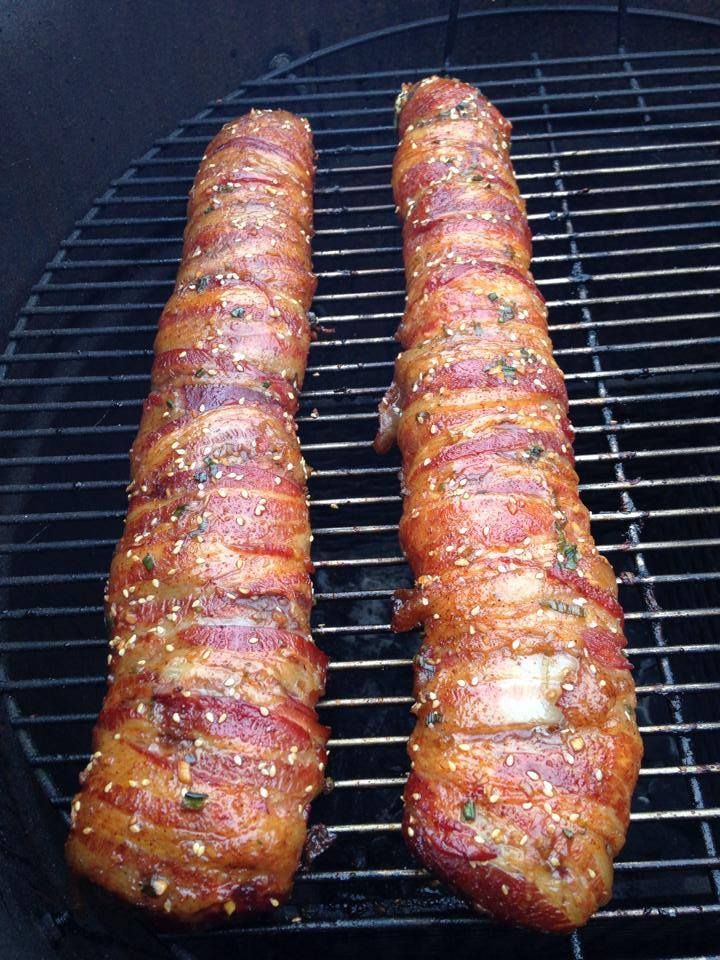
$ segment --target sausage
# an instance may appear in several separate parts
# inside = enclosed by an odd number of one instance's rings
[[[226,125],[208,146],[190,194],[183,252],[174,291],[159,320],[150,390],[132,451],[128,512],[124,532],[114,554],[105,600],[110,639],[109,686],[93,736],[93,753],[72,806],[66,857],[72,870],[123,899],[176,922],[210,922],[276,907],[287,897],[303,846],[310,803],[323,787],[328,729],[319,724],[314,707],[325,686],[326,659],[311,639],[310,535],[305,470],[294,421],[311,338],[307,313],[316,285],[310,258],[314,153],[308,122],[283,111],[254,111]]]
[[[416,725],[409,744],[411,771],[405,792],[403,833],[412,852],[477,909],[501,919],[549,931],[568,931],[580,925],[611,896],[612,860],[623,845],[642,752],[635,716],[635,696],[613,570],[593,544],[588,512],[579,499],[564,378],[552,355],[545,303],[530,273],[531,236],[509,156],[510,124],[473,86],[433,76],[403,89],[397,101],[400,141],[393,165],[393,189],[403,225],[407,304],[398,335],[404,350],[397,359],[394,382],[382,404],[377,449],[383,451],[397,438],[403,461],[404,508],[400,528],[401,543],[417,580],[413,588],[396,596],[394,629],[425,628],[414,671]]]

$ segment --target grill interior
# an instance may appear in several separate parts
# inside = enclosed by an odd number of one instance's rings
[[[411,582],[396,539],[400,506],[397,455],[380,460],[371,450],[378,401],[392,374],[395,329],[403,304],[402,257],[388,176],[395,144],[392,107],[398,84],[427,70],[392,70],[360,75],[315,75],[312,64],[247,85],[160,141],[101,196],[49,265],[13,332],[0,369],[1,689],[11,725],[58,818],[65,818],[104,689],[106,645],[101,608],[102,587],[125,512],[126,459],[146,390],[156,319],[171,289],[178,260],[186,196],[204,145],[225,121],[253,106],[284,106],[309,117],[319,152],[316,197],[317,340],[312,346],[300,420],[304,451],[310,464],[316,595],[313,635],[332,660],[321,717],[332,726],[330,773],[334,787],[314,805],[313,823],[327,825],[335,842],[299,876],[293,903],[241,930],[183,937],[182,949],[200,957],[257,932],[481,927],[485,938],[523,955],[607,956],[608,943],[630,945],[635,956],[704,945],[720,918],[720,721],[716,707],[720,681],[717,632],[720,529],[718,270],[720,242],[720,50],[622,51],[616,55],[452,66],[452,73],[479,85],[514,123],[514,159],[535,239],[534,271],[549,305],[556,357],[566,373],[584,501],[592,511],[598,547],[614,564],[625,609],[646,751],[627,844],[617,865],[615,898],[579,936],[550,940],[494,927],[470,912],[410,860],[399,833],[416,634],[394,636],[388,628],[392,591]]]

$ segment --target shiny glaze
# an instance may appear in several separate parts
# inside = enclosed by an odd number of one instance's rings
[[[611,896],[612,860],[623,844],[642,751],[634,715],[635,700],[614,573],[593,544],[588,512],[579,499],[564,377],[553,359],[545,303],[530,273],[531,237],[509,156],[510,124],[475,88],[455,80],[432,77],[402,90],[397,105],[400,141],[393,168],[395,199],[402,217],[408,300],[398,335],[404,349],[397,361],[394,382],[383,402],[377,450],[384,451],[397,439],[403,456],[404,511],[400,527],[401,543],[417,579],[414,589],[398,592],[393,625],[399,631],[422,625],[425,636],[415,666],[416,727],[408,745],[412,769],[405,792],[403,834],[416,856],[479,909],[501,919],[551,931],[568,931],[584,923]]]
[[[255,111],[226,125],[208,147],[191,191],[183,254],[175,289],[159,320],[151,387],[132,452],[126,528],[115,552],[106,593],[106,614],[110,632],[109,687],[93,737],[93,754],[74,802],[66,857],[72,869],[116,895],[174,922],[211,922],[276,907],[287,897],[305,840],[309,804],[324,786],[327,729],[318,723],[314,707],[325,686],[326,659],[309,636],[312,595],[306,476],[294,420],[311,338],[307,313],[315,287],[310,258],[314,156],[308,122],[285,112]]]

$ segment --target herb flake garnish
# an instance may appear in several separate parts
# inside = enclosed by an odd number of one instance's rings
[[[464,821],[469,822],[474,822],[476,818],[476,808],[474,800],[470,799],[465,802],[462,807],[462,816]]]
[[[585,611],[581,606],[553,599],[543,599],[539,600],[541,608],[550,609],[558,613],[570,615],[581,618],[585,618]]]
[[[148,572],[152,572],[155,567],[155,563],[153,558],[150,554],[146,554],[142,561],[143,565]]]
[[[239,306],[231,309],[231,316],[235,318],[241,318],[245,316],[246,311],[244,307]]]
[[[573,570],[577,568],[578,558],[577,546],[573,544],[568,544],[563,548],[562,553],[563,558],[561,562],[564,567],[568,569]]]
[[[182,799],[182,804],[183,808],[193,810],[201,810],[207,800],[209,795],[206,793],[194,791],[186,791]]]
[[[189,537],[195,538],[207,531],[208,527],[208,523],[207,518],[203,517],[198,526],[194,530],[190,532]]]

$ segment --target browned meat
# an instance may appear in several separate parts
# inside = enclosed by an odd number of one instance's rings
[[[409,747],[412,769],[405,793],[404,834],[412,851],[476,907],[503,919],[547,930],[566,931],[584,923],[611,895],[612,860],[623,844],[642,751],[634,715],[635,689],[624,653],[623,616],[612,569],[593,544],[588,512],[579,499],[564,377],[553,359],[545,305],[530,273],[531,237],[509,156],[510,124],[475,88],[456,80],[431,77],[403,90],[398,100],[400,143],[393,168],[395,199],[402,216],[408,299],[399,337],[405,350],[397,360],[394,383],[382,405],[378,449],[387,449],[396,433],[402,454],[405,499],[400,531],[402,544],[417,579],[415,589],[400,594],[395,615],[396,630],[422,624],[425,636],[415,668],[416,726]]]
[[[208,147],[191,192],[183,255],[174,291],[160,319],[151,389],[131,455],[132,477],[125,530],[114,557],[105,601],[110,632],[109,687],[94,734],[92,758],[74,802],[66,857],[74,871],[127,900],[179,921],[211,920],[276,907],[288,894],[304,843],[309,804],[323,786],[327,729],[318,724],[314,707],[324,688],[326,660],[310,637],[311,594],[306,473],[293,422],[310,344],[307,312],[315,287],[310,258],[314,163],[308,122],[285,112],[255,111],[226,125]]]

